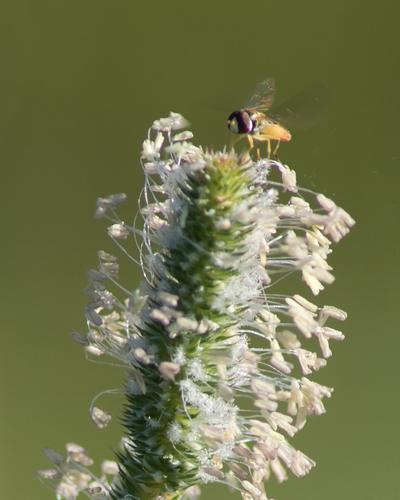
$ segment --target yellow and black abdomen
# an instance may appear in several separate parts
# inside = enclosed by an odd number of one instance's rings
[[[278,123],[268,120],[263,123],[261,123],[254,135],[256,139],[261,140],[273,140],[287,142],[291,140],[291,133],[284,127]]]

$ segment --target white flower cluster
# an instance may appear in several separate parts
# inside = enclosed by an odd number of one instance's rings
[[[338,242],[355,223],[351,216],[326,197],[297,187],[295,172],[281,162],[273,160],[252,161],[247,159],[246,170],[251,181],[247,187],[248,196],[221,219],[215,221],[215,227],[223,232],[240,223],[250,228],[238,252],[220,250],[213,255],[215,265],[232,271],[232,279],[221,283],[213,301],[213,309],[232,318],[228,339],[224,343],[230,354],[222,353],[216,362],[219,381],[217,394],[210,396],[200,361],[196,367],[177,356],[171,363],[175,376],[184,366],[187,377],[180,381],[183,403],[199,408],[199,416],[192,420],[192,435],[200,434],[208,448],[199,477],[204,482],[214,481],[225,482],[240,490],[244,499],[267,499],[264,483],[272,472],[279,482],[287,479],[286,468],[297,476],[304,476],[315,465],[313,461],[292,447],[287,440],[305,425],[307,416],[325,413],[323,399],[331,396],[332,389],[311,381],[307,376],[324,366],[331,353],[330,340],[343,340],[343,333],[325,324],[328,319],[343,321],[346,317],[346,312],[331,306],[319,307],[298,294],[290,295],[274,292],[282,278],[298,270],[314,296],[334,280],[327,258],[331,251],[331,241]],[[153,242],[163,246],[183,237],[175,216],[180,213],[179,198],[189,176],[205,166],[216,153],[206,153],[187,142],[176,142],[169,129],[166,135],[157,132],[155,138],[145,141],[142,155],[146,180],[146,198],[149,202],[144,212],[146,233],[149,237],[146,247],[151,250]],[[167,328],[172,336],[181,330],[180,322],[185,320],[184,330],[202,336],[210,330],[206,326],[200,331],[198,323],[191,318],[181,316],[175,300],[174,304],[166,304],[160,309],[153,309],[149,314]],[[245,396],[253,398],[252,418],[246,418],[248,410],[239,407],[238,400]],[[163,270],[155,252],[151,251],[150,267],[151,275]],[[320,356],[308,346],[314,337],[319,342]],[[170,140],[164,150],[169,154],[166,161],[161,155],[166,137]],[[173,433],[175,440],[184,438],[181,431]],[[203,324],[210,324],[210,318],[201,319]],[[281,179],[273,180],[275,170]],[[155,198],[160,193],[164,195],[160,201]]]
[[[55,451],[48,448],[44,450],[46,455],[49,460],[53,464],[53,468],[38,471],[39,478],[44,481],[55,490],[57,499],[74,500],[81,492],[89,498],[100,500],[109,499],[110,485],[118,473],[118,466],[116,462],[107,460],[102,462],[101,469],[101,477],[97,477],[87,468],[93,464],[93,460],[88,455],[84,448],[74,443],[68,443],[66,446],[67,453],[66,457]]]
[[[179,449],[170,466],[178,466],[188,452],[187,463],[179,470],[187,470],[194,483],[183,477],[177,496],[160,495],[151,497],[132,494],[126,498],[140,499],[197,498],[200,493],[196,483],[221,482],[239,491],[245,500],[268,500],[265,483],[272,473],[279,482],[286,480],[288,471],[297,476],[306,475],[316,463],[289,444],[288,439],[304,426],[308,417],[325,413],[323,399],[331,396],[332,390],[306,378],[324,366],[331,355],[330,341],[345,338],[340,331],[327,325],[328,320],[342,321],[347,317],[345,312],[333,306],[319,306],[300,295],[286,293],[283,279],[297,271],[314,296],[335,279],[327,260],[332,242],[338,242],[349,230],[355,221],[326,196],[297,187],[295,172],[279,161],[267,159],[253,161],[247,153],[239,157],[233,152],[208,152],[191,144],[192,132],[180,130],[188,124],[181,115],[172,112],[169,117],[155,121],[143,146],[142,156],[145,184],[140,201],[142,222],[131,226],[119,218],[115,208],[126,199],[122,193],[99,199],[95,216],[110,220],[108,236],[127,257],[141,266],[147,284],[134,292],[120,282],[117,258],[105,252],[99,252],[99,268],[89,272],[89,304],[86,310],[88,332],[86,336],[72,334],[90,356],[111,356],[129,372],[125,391],[133,398],[154,397],[148,392],[157,389],[157,410],[161,417],[172,400],[176,405],[176,391],[170,396],[170,387],[176,388],[180,401],[165,432],[171,446],[168,452],[154,442],[154,433],[162,424],[149,409],[137,408],[129,413],[137,429],[137,422],[143,422],[143,433],[137,443],[148,447],[148,454],[169,456]],[[104,476],[97,480],[85,470],[89,460],[78,460],[68,451],[67,460],[51,451],[48,456],[57,468],[39,474],[56,483],[58,499],[74,499],[81,490],[95,498],[118,498]],[[129,475],[129,463],[140,462],[138,445],[132,437],[123,448],[130,459],[119,465],[125,478]],[[105,428],[110,418],[108,414],[92,404],[91,415],[98,427]],[[193,239],[187,229],[192,223],[193,205],[208,226],[191,228],[199,237]],[[124,242],[133,237],[139,251],[138,259],[131,255]],[[199,186],[200,202],[192,199],[194,182]],[[152,482],[162,476],[161,471],[152,471]],[[230,196],[219,194],[219,186],[223,187]],[[319,346],[318,355],[313,349],[314,338]],[[124,491],[119,475],[114,481]],[[212,186],[212,174],[219,179]],[[224,178],[218,177],[219,165]],[[191,311],[185,304],[195,305]]]

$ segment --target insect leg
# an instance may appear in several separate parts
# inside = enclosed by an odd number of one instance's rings
[[[280,144],[280,139],[278,139],[275,147],[273,151],[273,155],[276,156],[277,156],[277,154]]]
[[[271,157],[271,139],[267,139],[267,154],[269,160]]]
[[[250,134],[246,134],[248,135],[246,136],[249,143],[249,151],[251,151],[254,147],[254,142],[253,138]]]

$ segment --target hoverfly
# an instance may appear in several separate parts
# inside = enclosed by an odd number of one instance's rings
[[[275,83],[273,79],[269,78],[260,82],[257,87],[255,92],[245,107],[231,113],[227,120],[228,129],[234,134],[238,134],[242,137],[246,137],[251,151],[255,142],[267,142],[268,153],[268,157],[271,157],[272,149],[272,141],[277,142],[272,154],[276,154],[281,142],[289,142],[292,137],[291,133],[286,127],[281,124],[281,119],[285,122],[291,122],[298,127],[300,121],[307,127],[307,118],[310,126],[316,110],[316,104],[319,105],[319,98],[323,89],[320,85],[310,87],[296,96],[289,102],[282,106],[271,115],[269,111],[273,102],[275,93]]]
[[[278,148],[281,141],[287,142],[291,140],[291,133],[277,121],[269,117],[266,113],[270,108],[273,102],[275,91],[275,83],[273,79],[269,78],[259,83],[255,92],[248,103],[245,108],[232,112],[227,120],[227,126],[232,133],[246,136],[249,144],[250,150],[254,147],[254,141],[263,142],[267,142],[268,148],[268,157],[271,157],[271,141],[278,141],[273,154],[276,154]]]

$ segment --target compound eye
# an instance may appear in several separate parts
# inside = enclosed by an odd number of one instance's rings
[[[236,134],[240,132],[239,131],[238,122],[236,117],[234,117],[228,120],[228,127],[230,130],[232,132]]]

